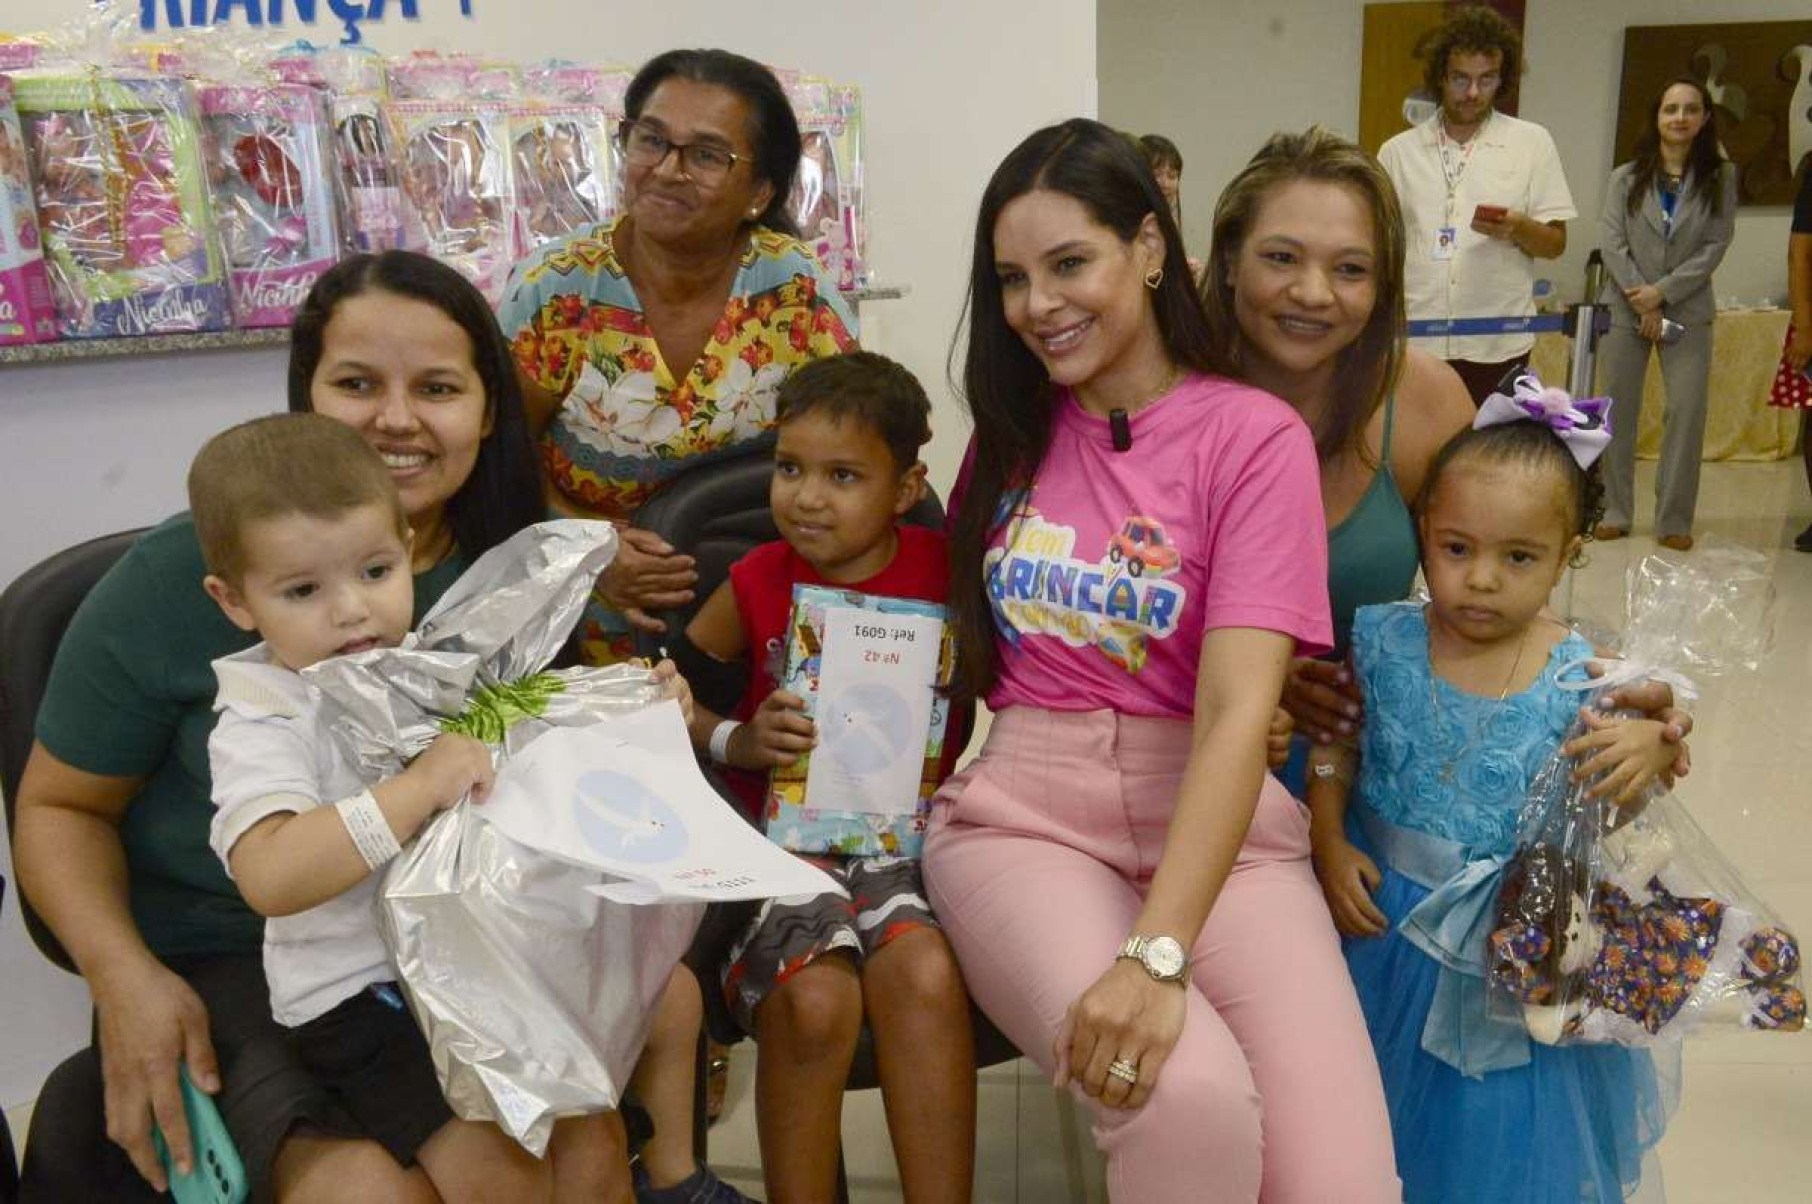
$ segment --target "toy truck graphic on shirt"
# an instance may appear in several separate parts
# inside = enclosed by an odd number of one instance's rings
[[[1176,628],[1188,595],[1184,586],[1171,578],[1183,567],[1181,555],[1160,521],[1143,514],[1127,515],[1104,542],[1098,561],[1076,557],[1077,537],[1074,528],[1047,521],[1023,494],[1012,499],[1006,545],[989,550],[985,573],[999,628],[1011,643],[1030,635],[1051,635],[1074,647],[1091,647],[1129,673],[1138,674],[1147,664],[1150,640],[1167,638]]]

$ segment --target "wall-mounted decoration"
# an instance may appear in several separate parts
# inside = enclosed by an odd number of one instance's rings
[[[1739,202],[1746,205],[1787,205],[1793,201],[1795,168],[1812,149],[1812,20],[1626,27],[1614,163],[1628,161],[1655,95],[1667,80],[1683,73],[1701,80],[1714,100],[1723,148],[1739,169]]]

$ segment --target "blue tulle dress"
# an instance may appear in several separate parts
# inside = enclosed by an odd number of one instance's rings
[[[1482,970],[1485,938],[1504,862],[1514,850],[1518,811],[1533,774],[1560,744],[1583,696],[1555,684],[1562,668],[1592,651],[1576,634],[1558,644],[1534,686],[1501,702],[1460,692],[1432,675],[1423,607],[1413,602],[1361,608],[1354,624],[1355,665],[1368,702],[1360,774],[1348,811],[1348,837],[1378,863],[1383,879],[1373,899],[1392,924],[1386,936],[1345,941],[1346,956],[1377,1054],[1391,1115],[1398,1166],[1408,1204],[1553,1204],[1621,1200],[1634,1189],[1671,1109],[1675,1076],[1658,1073],[1648,1050],[1598,1045],[1545,1046],[1528,1040],[1520,1027],[1487,1017]]]

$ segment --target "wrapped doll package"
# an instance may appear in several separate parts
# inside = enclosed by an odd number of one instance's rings
[[[787,210],[808,244],[839,289],[852,290],[864,281],[865,269],[863,257],[865,232],[861,101],[859,89],[811,77],[793,77],[786,85],[801,131],[803,150]]]
[[[773,771],[763,821],[770,840],[795,852],[918,857],[943,761],[950,702],[938,689],[949,682],[954,648],[942,606],[917,600],[879,597],[825,586],[795,585],[781,687],[801,697],[818,730],[819,744],[810,754]]]
[[[41,248],[40,235],[29,175],[26,144],[14,104],[12,82],[0,74],[0,346],[44,341],[55,338],[56,326],[49,279]]]
[[[542,102],[511,105],[509,121],[512,170],[516,196],[514,254],[518,258],[574,232],[609,220],[616,213],[613,187],[615,151],[611,121],[602,105]]]
[[[271,72],[283,82],[304,84],[325,92],[328,113],[331,174],[343,250],[347,253],[376,253],[403,246],[403,204],[381,108],[386,78],[381,57],[345,47],[277,58],[269,64]]]
[[[514,216],[508,113],[502,104],[433,100],[396,100],[384,105],[391,140],[401,172],[404,245],[454,266],[481,290],[494,307],[499,302],[513,261],[511,244]]]
[[[197,111],[187,82],[178,79],[43,70],[14,75],[15,97],[33,169],[39,223],[61,336],[75,339],[223,329],[229,325],[229,294],[224,257],[209,203]]]
[[[325,138],[327,119],[325,97],[308,86],[296,84],[245,86],[213,84],[198,89],[215,211],[228,257],[237,324],[247,327],[287,326],[318,277],[335,263],[339,249]]]
[[[1572,783],[1573,762],[1559,754],[1539,772],[1520,815],[1517,849],[1505,873],[1486,950],[1492,1013],[1524,1024],[1533,1039],[1551,1044],[1579,1042],[1639,1046],[1679,1038],[1705,1025],[1795,1032],[1804,1026],[1806,1013],[1799,940],[1747,887],[1674,796],[1658,789],[1637,813],[1584,796],[1588,783]],[[1649,556],[1630,570],[1625,660],[1612,663],[1597,689],[1646,678],[1670,681],[1680,702],[1691,696],[1691,682],[1677,671],[1683,665],[1700,674],[1755,664],[1771,636],[1772,583],[1763,557],[1743,549],[1714,545],[1688,557]]]
[[[480,558],[401,646],[336,658],[307,669],[346,754],[369,782],[393,775],[445,731],[458,731],[489,744],[499,768],[491,793],[480,806],[465,800],[436,818],[388,869],[380,890],[379,923],[451,1106],[462,1118],[493,1121],[539,1156],[557,1118],[614,1108],[643,1045],[653,1007],[693,936],[704,901],[837,891],[827,876],[767,843],[716,796],[698,771],[679,711],[650,671],[635,665],[546,671],[577,622],[598,573],[614,555],[617,537],[611,524],[563,520],[532,526]]]

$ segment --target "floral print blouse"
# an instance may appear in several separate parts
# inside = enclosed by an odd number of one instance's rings
[[[663,361],[636,294],[614,251],[615,221],[548,245],[518,266],[499,316],[523,373],[563,402],[541,447],[551,483],[570,510],[625,521],[665,479],[705,457],[720,454],[772,427],[777,387],[794,368],[813,359],[840,354],[856,347],[856,323],[846,302],[805,245],[787,236],[757,227],[744,252],[725,309],[700,358],[681,375]]]

